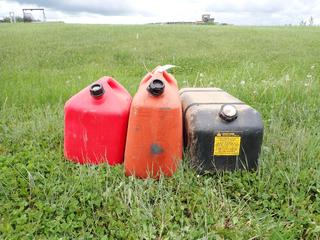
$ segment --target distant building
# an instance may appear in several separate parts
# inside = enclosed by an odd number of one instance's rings
[[[205,23],[214,23],[214,18],[212,18],[211,19],[210,14],[203,14],[202,17],[202,22]]]
[[[39,19],[35,19],[33,15],[32,14],[33,11],[41,11],[42,13],[42,22],[45,22],[46,20],[45,9],[43,8],[30,8],[28,9],[22,9],[23,13],[23,18],[24,22],[37,22],[41,21]]]
[[[32,14],[30,13],[24,13],[23,18],[24,22],[33,22],[35,20]]]
[[[214,21],[216,19],[212,18],[211,18],[210,14],[202,14],[202,16],[201,20],[193,22],[179,21],[181,22],[166,22],[150,23],[153,24],[190,24],[203,25],[210,24],[212,25],[219,24]]]

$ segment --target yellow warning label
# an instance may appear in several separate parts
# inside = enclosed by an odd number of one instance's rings
[[[219,133],[215,136],[214,143],[213,155],[218,156],[238,156],[240,152],[240,148],[241,138],[240,136],[235,134],[236,133]]]

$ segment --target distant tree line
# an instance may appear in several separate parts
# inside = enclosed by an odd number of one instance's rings
[[[8,17],[4,17],[1,21],[0,19],[0,23],[11,23],[11,18],[7,16]],[[23,18],[19,16],[17,16],[16,18],[15,16],[15,21],[18,22],[24,22]]]

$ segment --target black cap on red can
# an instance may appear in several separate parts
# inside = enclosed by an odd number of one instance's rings
[[[92,86],[91,84],[90,91],[91,96],[96,97],[101,97],[104,93],[105,92],[103,86],[100,84],[93,84]]]
[[[164,91],[165,85],[163,81],[159,79],[154,79],[149,85],[147,89],[152,95],[157,96],[161,95]]]

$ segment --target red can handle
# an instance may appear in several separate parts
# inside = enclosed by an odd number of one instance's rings
[[[127,90],[115,80],[114,79],[110,77],[105,77],[107,78],[106,81],[107,85],[111,88],[115,90],[117,90],[123,92],[127,92]]]

